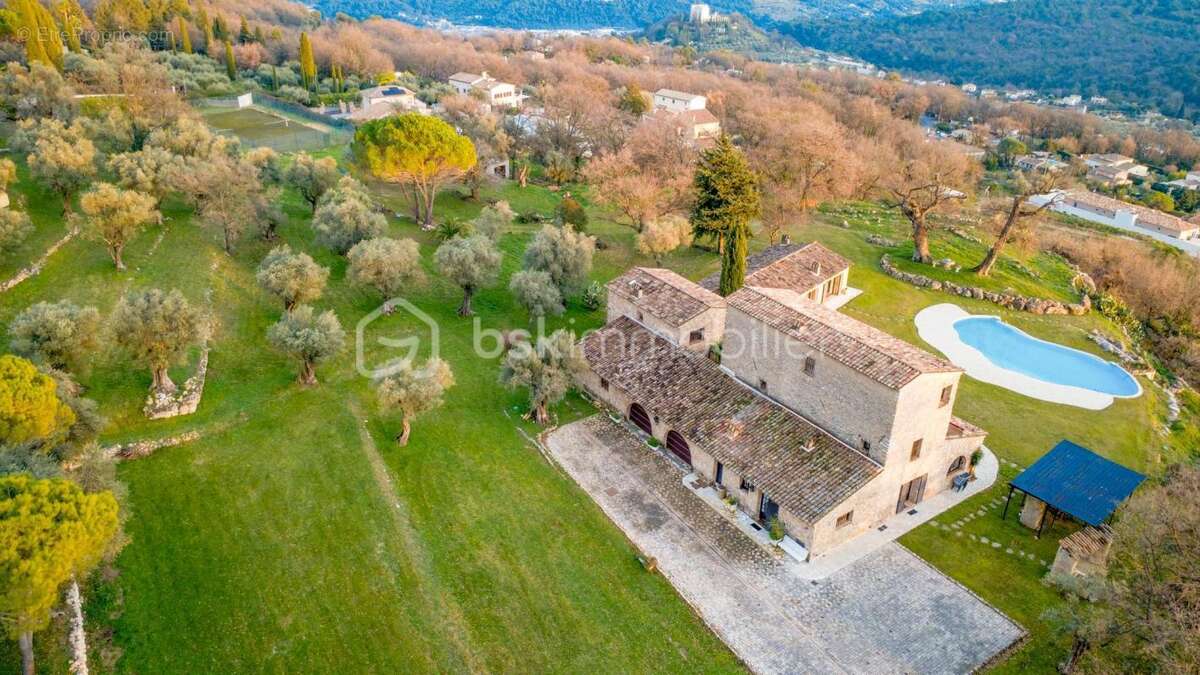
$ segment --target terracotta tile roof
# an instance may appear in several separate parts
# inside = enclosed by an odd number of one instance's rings
[[[1077,204],[1105,210],[1114,213],[1123,212],[1130,212],[1135,214],[1138,222],[1146,223],[1162,228],[1180,232],[1195,229],[1182,219],[1167,213],[1138,204],[1133,204],[1100,194],[1084,190],[1071,190],[1063,193],[1064,200],[1072,205]]]
[[[816,241],[803,244],[777,244],[748,257],[745,284],[762,287],[788,289],[803,295],[813,288],[850,267],[849,261]],[[716,273],[701,280],[700,285],[714,291],[719,288],[720,274]]]
[[[947,438],[959,438],[977,436],[987,436],[986,431],[962,419],[952,416],[947,432]]]
[[[706,109],[688,110],[678,113],[677,118],[683,123],[690,126],[719,123],[719,121],[713,113]]]
[[[625,298],[646,312],[674,326],[678,326],[711,307],[725,307],[725,302],[723,298],[670,270],[658,268],[644,268],[638,267],[630,270],[607,284],[609,292]]]
[[[881,467],[804,418],[734,380],[709,359],[674,345],[627,317],[621,317],[583,339],[582,350],[593,372],[622,390],[690,443],[764,490],[785,509],[803,521],[812,522],[836,508],[878,474]]]
[[[771,326],[817,351],[893,389],[901,388],[923,373],[962,372],[950,363],[873,327],[806,299],[792,292],[746,286],[727,298],[729,306]]]

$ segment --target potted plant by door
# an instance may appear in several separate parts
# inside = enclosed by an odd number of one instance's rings
[[[781,521],[777,516],[772,516],[768,522],[768,533],[771,541],[777,544],[781,542],[785,534],[785,531]]]
[[[969,480],[973,481],[975,478],[976,467],[983,457],[983,453],[982,449],[976,449],[970,457],[969,466]]]

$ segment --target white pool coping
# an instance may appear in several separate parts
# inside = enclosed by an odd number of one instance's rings
[[[953,304],[944,303],[931,306],[919,312],[914,319],[920,337],[942,353],[950,361],[961,368],[972,378],[1010,390],[1035,399],[1092,410],[1103,410],[1112,404],[1115,398],[1134,398],[1142,394],[1141,383],[1131,374],[1130,376],[1138,387],[1137,393],[1127,396],[1116,396],[1084,388],[1046,382],[1021,373],[1003,368],[991,362],[982,352],[962,342],[953,326],[958,320],[974,317],[985,317],[990,315],[974,315]],[[1051,343],[1065,349],[1074,349],[1057,343]],[[1041,340],[1032,335],[1030,339]]]

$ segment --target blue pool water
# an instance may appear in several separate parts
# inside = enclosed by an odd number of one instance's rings
[[[1119,397],[1138,396],[1141,390],[1140,386],[1130,374],[1115,364],[1081,351],[1034,338],[1016,328],[1006,324],[996,317],[969,317],[957,321],[952,325],[962,342],[978,350],[996,366],[1023,374],[1046,382],[1083,388]]]

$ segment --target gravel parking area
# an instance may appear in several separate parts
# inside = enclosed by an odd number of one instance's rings
[[[997,610],[896,543],[889,543],[819,582],[804,579],[789,571],[779,552],[761,547],[682,484],[683,470],[643,444],[621,427],[600,414],[554,431],[547,439],[549,452],[641,550],[657,559],[660,570],[699,614],[753,671],[763,673],[970,673],[1020,638],[1024,631]]]

